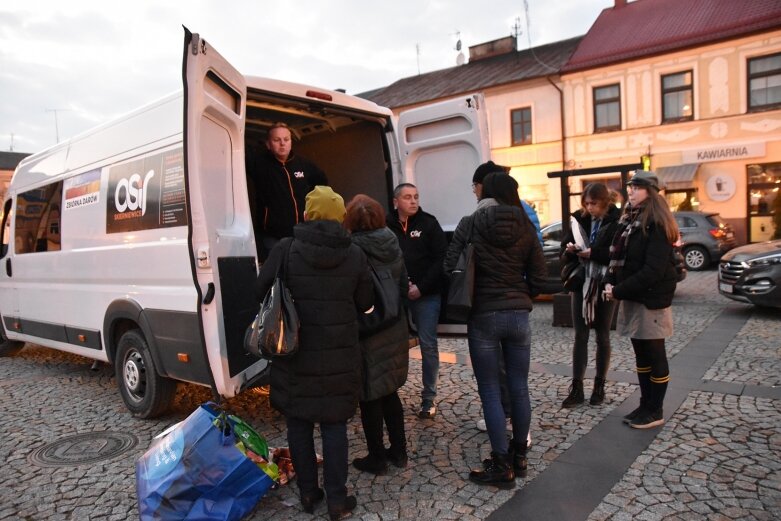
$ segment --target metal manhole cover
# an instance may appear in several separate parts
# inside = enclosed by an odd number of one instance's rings
[[[113,458],[136,446],[139,440],[131,434],[104,431],[106,432],[94,432],[68,436],[35,450],[29,457],[30,462],[38,466],[48,467],[75,466],[92,463]]]

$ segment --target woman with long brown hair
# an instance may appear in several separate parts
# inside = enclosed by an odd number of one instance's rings
[[[628,183],[628,201],[612,243],[608,276],[610,281],[605,287],[605,298],[621,300],[618,322],[618,333],[630,338],[635,353],[637,373],[641,394],[640,406],[624,417],[624,422],[637,429],[651,428],[664,424],[663,403],[670,377],[665,348],[665,338],[673,334],[673,325],[671,305],[676,287],[677,276],[673,256],[673,245],[678,239],[679,233],[677,225],[660,190],[658,178],[652,171],[637,171]]]

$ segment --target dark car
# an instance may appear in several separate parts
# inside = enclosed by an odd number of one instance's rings
[[[721,259],[724,254],[736,246],[736,241],[732,227],[722,219],[719,213],[690,211],[673,212],[681,234],[682,242],[681,249],[687,269],[696,271],[707,269],[713,263]]]
[[[781,240],[770,241],[746,245],[731,250],[722,257],[719,267],[718,282],[719,293],[731,299],[760,306],[777,307],[781,308]]]
[[[542,293],[547,294],[559,293],[564,290],[560,276],[560,247],[563,236],[562,221],[557,221],[542,227],[541,231],[543,239],[543,249],[546,265],[547,274],[545,286],[542,289]]]

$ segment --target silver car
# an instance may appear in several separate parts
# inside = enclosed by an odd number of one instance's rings
[[[681,234],[682,242],[682,251],[687,269],[695,271],[707,269],[711,264],[720,260],[723,254],[735,247],[736,243],[734,232],[731,226],[722,219],[718,213],[691,211],[673,212]]]

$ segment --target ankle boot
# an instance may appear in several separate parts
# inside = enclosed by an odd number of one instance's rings
[[[525,439],[523,442],[518,442],[513,439],[510,441],[509,448],[512,459],[513,467],[516,477],[525,477],[527,473],[528,463],[526,454],[527,452],[527,444]]]
[[[590,398],[590,405],[594,406],[602,404],[604,402],[605,394],[604,385],[605,387],[605,379],[596,377],[598,378],[595,378],[593,391]]]
[[[385,454],[381,457],[370,454],[362,458],[355,458],[352,463],[355,468],[363,472],[371,473],[377,475],[384,475],[387,471],[388,466],[385,458]]]
[[[510,489],[515,487],[515,475],[510,454],[501,455],[492,451],[491,459],[485,461],[483,470],[475,470],[470,472],[469,477],[470,481],[474,482],[481,485],[490,485],[505,489]]]
[[[584,397],[583,384],[582,380],[577,379],[573,379],[572,383],[569,388],[569,394],[562,404],[562,408],[572,408],[584,402]]]

